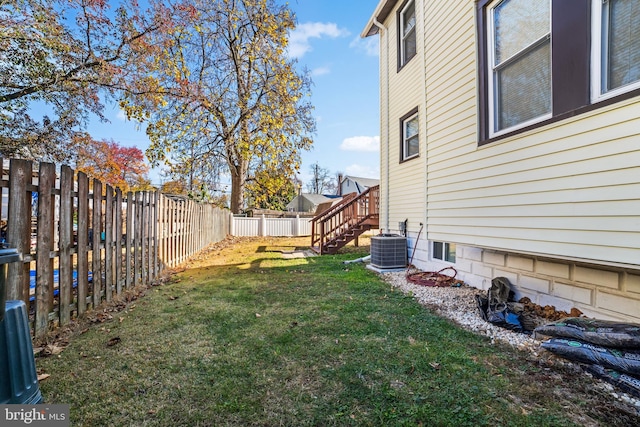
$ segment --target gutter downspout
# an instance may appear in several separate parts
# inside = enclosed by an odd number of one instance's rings
[[[390,123],[389,100],[389,38],[386,32],[386,28],[383,24],[379,22],[374,14],[373,19],[373,23],[380,31],[380,37],[385,36],[385,41],[386,49],[384,61],[386,66],[385,69],[385,101],[386,138],[386,175],[385,182],[386,180],[385,190],[386,232],[390,234],[390,202],[389,197],[390,193],[389,186],[389,179],[390,173],[389,169],[390,165]]]

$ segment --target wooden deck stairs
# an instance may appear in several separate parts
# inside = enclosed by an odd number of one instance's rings
[[[345,195],[341,201],[330,208],[314,217],[312,221],[312,239],[311,246],[314,251],[320,254],[334,254],[348,243],[355,240],[357,244],[358,237],[366,231],[379,228],[379,186],[373,186],[360,194],[352,193]]]

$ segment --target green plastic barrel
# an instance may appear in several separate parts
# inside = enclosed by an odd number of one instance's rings
[[[24,302],[16,300],[6,301],[6,291],[5,286],[8,263],[20,261],[22,256],[14,249],[1,248],[0,253],[0,404],[37,404],[42,403],[42,396],[39,387],[33,353],[33,349],[28,320],[27,309]]]
[[[21,260],[21,256],[16,249],[0,246],[0,322],[3,319],[5,310],[6,294],[7,265],[7,264],[19,261]]]

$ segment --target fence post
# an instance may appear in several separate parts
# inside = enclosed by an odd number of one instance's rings
[[[159,204],[160,194],[158,190],[152,193],[153,197],[152,218],[152,279],[155,281],[159,273],[159,229],[158,225],[159,219]]]
[[[114,213],[115,217],[115,272],[116,294],[121,296],[122,290],[122,247],[123,227],[122,208],[123,198],[121,189],[117,188],[116,191],[116,196]]]
[[[100,180],[93,179],[93,200],[92,227],[92,273],[93,295],[93,308],[95,309],[100,305],[102,296],[102,282],[101,259],[101,247],[100,249],[102,226],[101,228],[102,212],[102,185]]]
[[[141,215],[142,195],[138,190],[135,194],[135,226],[134,224],[135,233],[133,241],[133,255],[134,261],[133,265],[134,269],[133,274],[133,285],[136,286],[141,282],[141,257],[140,253],[141,249],[142,231],[142,213]]]
[[[295,218],[291,218],[292,230],[292,236],[296,237],[299,236],[300,225],[299,222],[299,215],[295,215],[297,216]]]
[[[143,285],[148,283],[148,257],[147,253],[148,247],[148,229],[149,225],[148,216],[148,192],[140,192],[141,202],[140,201],[141,214],[141,233],[140,248],[141,274],[140,278]]]
[[[165,197],[161,194],[159,194],[159,223],[160,229],[159,233],[160,243],[160,269],[163,270],[168,265],[167,260],[168,249],[167,248],[168,243],[167,236],[168,230],[167,226],[168,226],[166,210],[166,205],[167,201]]]
[[[127,195],[126,218],[126,225],[125,260],[125,288],[127,289],[131,288],[133,280],[132,279],[132,247],[135,230],[134,229],[133,216],[134,196],[132,192],[128,192]]]
[[[7,242],[10,247],[14,248],[24,256],[28,254],[29,245],[28,241],[31,216],[30,206],[27,202],[27,181],[31,183],[32,169],[32,163],[26,160],[10,159],[9,184],[8,214],[7,233]],[[29,267],[28,263],[17,262],[8,264],[7,270],[6,295],[7,300],[24,300],[28,307],[29,301]]]
[[[59,311],[60,325],[64,326],[70,322],[73,281],[72,251],[73,245],[73,178],[74,172],[69,166],[62,166],[60,177],[60,203],[59,226],[60,233],[59,248],[60,253],[59,260],[59,272],[58,276],[59,298]]]
[[[113,212],[113,188],[109,185],[105,185],[105,238],[104,242],[105,252],[105,299],[107,302],[111,302],[113,294]]]
[[[88,262],[88,226],[89,217],[88,200],[89,189],[88,178],[86,174],[82,172],[78,172],[78,226],[77,233],[78,237],[77,242],[77,264],[78,262],[77,275],[78,284],[77,291],[77,301],[78,315],[82,315],[86,311],[88,290],[88,273],[89,269]]]
[[[36,338],[40,339],[44,337],[48,329],[48,315],[53,307],[53,261],[50,257],[50,252],[53,248],[54,197],[51,192],[55,186],[55,165],[50,163],[41,163],[39,168],[38,189],[37,232],[36,276],[35,297],[35,320],[34,329]],[[25,297],[29,299],[29,293]]]

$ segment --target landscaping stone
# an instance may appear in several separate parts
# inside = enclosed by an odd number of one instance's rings
[[[413,297],[421,304],[441,316],[449,319],[464,328],[489,337],[492,343],[501,342],[531,354],[531,360],[547,365],[574,365],[577,370],[578,365],[568,360],[555,356],[541,347],[542,340],[534,336],[516,332],[491,324],[482,319],[476,304],[475,295],[487,293],[485,291],[465,285],[454,287],[443,287],[421,286],[410,282],[406,279],[405,272],[381,273],[381,278],[395,288]],[[602,388],[609,391],[614,398],[635,406],[640,413],[640,400],[626,394],[601,380],[600,384]]]

